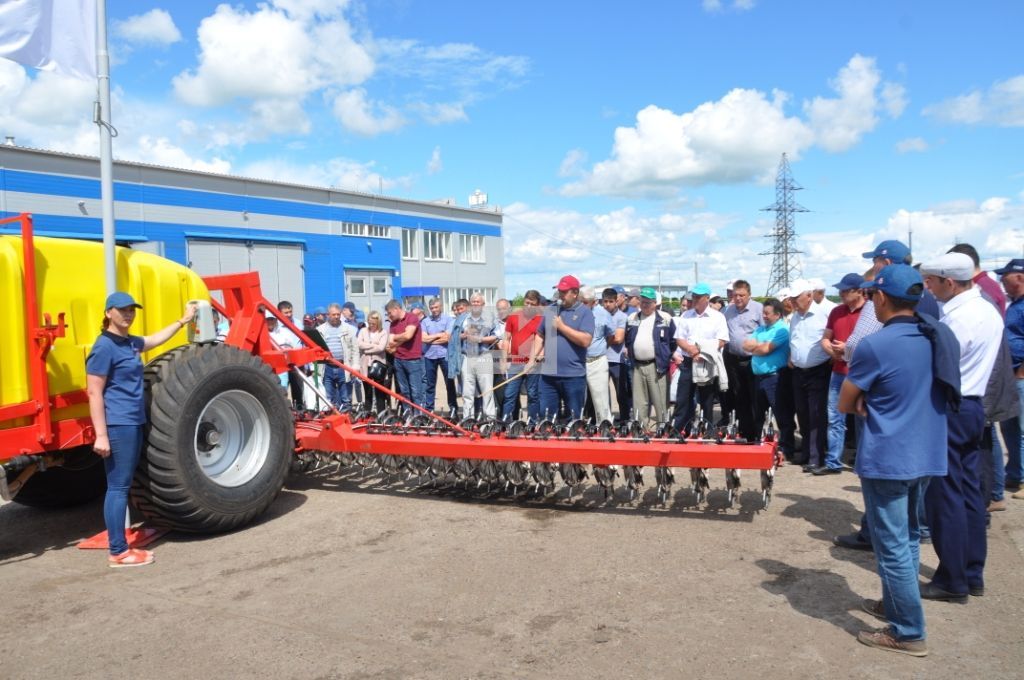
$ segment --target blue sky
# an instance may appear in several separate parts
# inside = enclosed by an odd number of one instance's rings
[[[1024,56],[1018,36],[1024,17],[1022,3],[890,2],[838,3],[767,0],[682,0],[678,2],[474,3],[437,0],[278,0],[229,4],[108,1],[115,96],[116,156],[146,162],[362,190],[425,200],[453,198],[462,206],[478,187],[505,213],[507,292],[548,287],[568,271],[588,282],[693,283],[693,262],[716,289],[735,277],[749,278],[758,294],[767,286],[770,258],[761,256],[773,216],[759,210],[774,201],[772,177],[782,152],[788,153],[806,213],[796,220],[803,274],[833,281],[866,265],[859,254],[885,237],[904,237],[912,224],[915,255],[926,260],[958,240],[976,244],[989,266],[1023,252],[1024,231]],[[96,154],[91,85],[0,63],[0,128],[26,145]]]

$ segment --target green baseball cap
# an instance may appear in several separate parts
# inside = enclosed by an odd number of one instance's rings
[[[643,287],[640,291],[640,297],[652,300],[657,300],[657,295],[655,289],[652,287]]]

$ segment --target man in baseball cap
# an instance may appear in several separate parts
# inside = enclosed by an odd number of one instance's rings
[[[889,263],[906,264],[911,264],[911,250],[899,240],[885,240],[878,244],[874,250],[865,252],[862,254],[864,258],[876,261],[881,260],[888,260]]]
[[[572,275],[566,275],[553,287],[557,290],[558,304],[545,309],[543,318],[540,324],[527,370],[532,370],[534,359],[544,353],[539,394],[541,417],[555,419],[563,408],[570,419],[581,418],[586,392],[586,355],[595,331],[595,320],[592,310],[579,301],[580,281]]]
[[[681,432],[689,429],[694,417],[696,404],[700,404],[702,420],[709,424],[714,422],[712,410],[715,396],[719,390],[719,383],[728,387],[728,376],[716,373],[709,382],[698,385],[693,382],[694,361],[703,361],[711,358],[724,369],[724,360],[721,353],[729,338],[727,321],[722,313],[709,305],[712,288],[706,282],[698,282],[691,290],[693,297],[692,307],[682,314],[675,330],[676,343],[682,353],[683,361],[678,367],[679,378],[672,426]]]
[[[1005,311],[1005,332],[1011,355],[1012,363],[1019,391],[1024,385],[1024,259],[1011,259],[1004,267],[993,271],[1000,276],[1001,283],[1010,301]],[[1005,476],[1005,489],[1014,490],[1013,498],[1024,499],[1024,488],[1021,483],[1024,479],[1024,445],[1017,447],[1010,447]]]

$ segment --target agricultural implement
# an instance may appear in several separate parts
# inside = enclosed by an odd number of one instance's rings
[[[316,345],[262,294],[256,272],[199,278],[185,268],[152,255],[118,249],[118,287],[132,292],[143,304],[140,334],[167,325],[189,300],[207,300],[231,324],[225,340],[217,343],[208,306],[202,306],[196,324],[172,343],[173,349],[146,359],[145,380],[149,418],[144,452],[132,489],[132,501],[151,524],[196,532],[217,532],[244,526],[266,509],[279,492],[290,468],[308,468],[331,464],[360,468],[393,480],[415,478],[434,486],[450,484],[494,492],[552,494],[563,481],[571,497],[590,477],[611,497],[617,480],[633,500],[644,483],[644,468],[651,468],[659,501],[668,502],[677,467],[690,469],[689,483],[698,503],[704,501],[711,484],[708,470],[724,470],[728,504],[732,504],[746,479],[759,478],[762,508],[770,502],[778,450],[770,427],[756,443],[737,438],[735,425],[711,429],[698,420],[685,433],[662,427],[650,432],[634,421],[621,426],[577,420],[546,419],[535,423],[469,419],[457,423],[433,414],[336,360]],[[24,309],[18,325],[23,352],[5,352],[3,379],[20,378],[0,392],[0,489],[2,497],[33,505],[63,505],[86,500],[102,492],[102,467],[90,448],[94,438],[84,388],[84,358],[101,314],[102,293],[85,294],[57,278],[59,251],[70,243],[56,238],[36,247],[29,214],[0,222],[21,224],[20,256],[13,255],[18,238],[0,235],[0,278],[10,279],[8,309]],[[315,362],[333,363],[365,383],[395,398],[398,408],[381,412],[293,411],[277,375]],[[281,349],[271,340],[265,321],[268,312],[301,339],[303,347]],[[76,244],[75,262],[96,274],[102,260],[98,244]],[[85,330],[65,321],[65,309],[76,311],[76,324],[93,323]],[[37,277],[37,248],[43,253],[47,271]],[[39,308],[59,309],[56,323]]]

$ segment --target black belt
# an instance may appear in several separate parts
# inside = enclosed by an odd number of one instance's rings
[[[962,397],[963,400],[968,400],[980,402],[982,401],[982,397],[978,396],[965,396],[967,395],[963,396]]]
[[[634,365],[641,365],[639,366],[649,365],[653,363],[655,363],[656,359],[648,360],[638,360],[634,359],[633,361]]]

